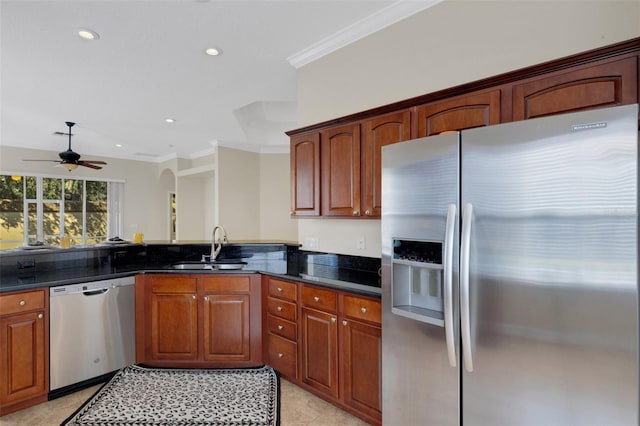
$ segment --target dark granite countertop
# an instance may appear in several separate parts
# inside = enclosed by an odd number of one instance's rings
[[[65,249],[41,250],[17,250],[0,253],[0,293],[118,278],[139,274],[153,273],[172,274],[215,274],[260,273],[279,278],[336,289],[373,297],[380,297],[380,283],[377,271],[381,260],[331,254],[300,251],[297,243],[282,242],[246,241],[226,244],[219,259],[241,259],[248,263],[243,270],[193,270],[173,269],[171,265],[178,262],[200,260],[201,256],[210,252],[210,243],[182,243],[146,242],[142,244],[128,244]]]

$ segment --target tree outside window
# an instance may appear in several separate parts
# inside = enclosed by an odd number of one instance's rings
[[[18,176],[0,175],[0,250],[9,249],[41,241],[46,244],[59,245],[61,236],[66,235],[70,237],[74,244],[95,244],[107,239],[110,215],[122,216],[120,211],[109,211],[109,185],[114,184],[116,195],[122,188],[122,184],[99,181],[28,176]]]

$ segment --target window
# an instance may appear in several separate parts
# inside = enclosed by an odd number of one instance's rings
[[[58,245],[63,234],[70,237],[73,244],[80,245],[94,244],[105,240],[110,236],[117,236],[121,234],[122,203],[124,184],[120,182],[87,180],[75,178],[69,179],[53,177],[0,175],[0,250],[8,249],[41,241],[46,244]]]

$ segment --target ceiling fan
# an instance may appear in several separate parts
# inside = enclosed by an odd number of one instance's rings
[[[69,128],[69,133],[55,132],[55,134],[65,135],[69,135],[69,142],[68,149],[58,154],[61,160],[22,160],[25,161],[40,161],[57,162],[70,171],[75,169],[79,166],[82,166],[98,170],[102,169],[102,167],[97,165],[106,165],[107,163],[103,161],[91,160],[80,160],[80,155],[71,149],[71,135],[72,137],[71,128],[76,124],[72,122],[66,122],[66,124]]]

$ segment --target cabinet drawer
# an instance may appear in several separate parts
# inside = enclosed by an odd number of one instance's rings
[[[40,309],[44,309],[45,303],[45,290],[37,290],[28,292],[8,294],[0,296],[0,315],[12,314],[30,311]]]
[[[287,299],[295,302],[297,299],[297,284],[291,282],[281,281],[282,280],[268,279],[268,295],[279,298]]]
[[[267,324],[269,332],[279,335],[290,340],[296,341],[297,337],[297,327],[296,323],[285,320],[281,318],[270,315],[268,315]]]
[[[151,291],[154,293],[196,293],[197,282],[195,277],[163,275],[162,276],[150,276],[147,281],[151,286]]]
[[[337,293],[331,290],[321,289],[316,287],[304,286],[302,290],[302,301],[303,305],[314,308],[332,312],[337,312]]]
[[[290,378],[296,378],[297,374],[297,344],[278,336],[270,334],[268,340],[269,349],[268,347],[269,364],[281,374]]]
[[[355,296],[344,295],[343,300],[343,312],[345,316],[357,319],[365,320],[379,324],[381,323],[381,305],[379,301],[362,298]]]
[[[202,285],[202,289],[206,292],[250,292],[250,277],[245,275],[239,276],[220,276],[200,277],[199,281]]]
[[[267,304],[268,304],[267,310],[269,314],[295,322],[297,318],[297,308],[296,304],[273,298],[269,296]]]

